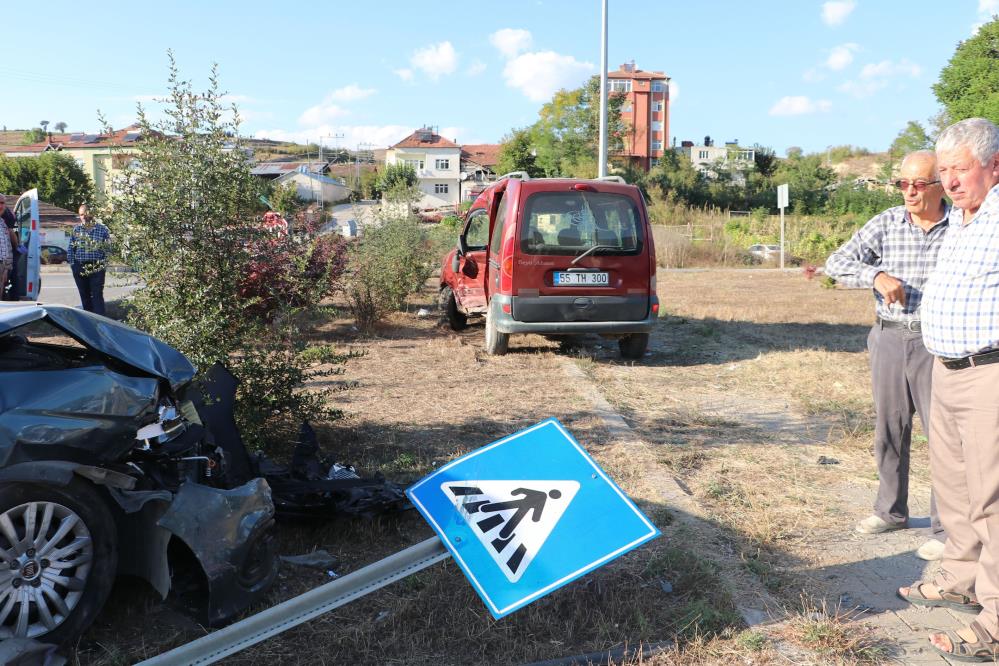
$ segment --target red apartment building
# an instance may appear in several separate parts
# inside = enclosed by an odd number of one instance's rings
[[[627,127],[623,150],[612,152],[612,156],[627,158],[634,165],[647,171],[656,165],[668,147],[669,127],[669,77],[660,71],[644,71],[636,68],[633,62],[623,64],[618,70],[608,73],[609,93],[627,95],[622,108],[622,117]]]

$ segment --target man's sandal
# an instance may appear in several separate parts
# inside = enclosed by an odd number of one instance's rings
[[[902,599],[916,606],[929,607],[940,607],[954,610],[977,613],[982,610],[982,606],[974,599],[964,595],[947,592],[940,588],[936,588],[940,598],[928,598],[921,591],[922,586],[929,586],[929,583],[916,583],[909,587],[907,595],[903,595],[899,589],[895,593]]]
[[[952,651],[944,651],[931,642],[931,646],[939,653],[949,659],[965,662],[994,662],[999,654],[999,642],[995,639],[976,621],[972,621],[969,626],[975,634],[978,640],[974,642],[967,642],[954,631],[936,632],[947,636],[951,643]]]

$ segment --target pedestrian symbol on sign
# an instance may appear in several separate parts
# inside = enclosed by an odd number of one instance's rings
[[[452,481],[441,484],[441,489],[465,519],[479,540],[510,582],[517,582],[540,550],[579,489],[580,483],[570,480],[506,481],[498,480],[480,481],[468,480],[459,482]]]

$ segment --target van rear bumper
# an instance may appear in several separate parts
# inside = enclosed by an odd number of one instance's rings
[[[513,319],[512,315],[503,311],[503,305],[512,305],[512,297],[495,294],[490,300],[489,306],[490,314],[499,332],[510,334],[530,333],[547,334],[621,334],[644,333],[652,331],[658,319],[658,314],[653,314],[651,306],[644,319],[627,321],[536,321],[524,322]],[[650,300],[650,306],[658,303],[657,297],[653,296]]]

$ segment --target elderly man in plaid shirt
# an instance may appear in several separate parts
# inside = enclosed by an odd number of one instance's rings
[[[926,286],[923,301],[923,335],[927,349],[935,355],[930,420],[930,457],[932,481],[947,539],[940,568],[933,580],[898,590],[900,596],[915,604],[978,612],[970,625],[957,631],[931,634],[931,645],[946,656],[963,661],[994,661],[999,654],[999,172],[999,127],[984,118],[971,118],[944,129],[937,141],[938,170],[943,186],[954,205],[948,235],[939,253],[937,265]]]
[[[872,515],[857,523],[857,532],[875,534],[908,527],[908,486],[913,413],[917,411],[925,430],[929,419],[932,359],[922,343],[920,313],[924,284],[935,264],[937,254],[947,230],[949,207],[943,200],[943,189],[938,181],[935,154],[931,151],[918,151],[904,157],[894,185],[904,196],[904,205],[891,208],[872,218],[845,244],[830,256],[826,264],[826,274],[847,286],[873,288],[876,304],[876,321],[868,336],[868,343],[876,417],[874,451],[879,477],[879,488]],[[917,550],[917,556],[929,560],[940,559],[945,538],[931,494],[931,538]]]
[[[82,222],[73,228],[68,247],[67,256],[80,297],[83,309],[101,315],[105,315],[105,305],[103,295],[107,261],[107,253],[110,243],[110,234],[107,227],[92,217],[87,206],[82,204],[79,209],[79,218]]]

